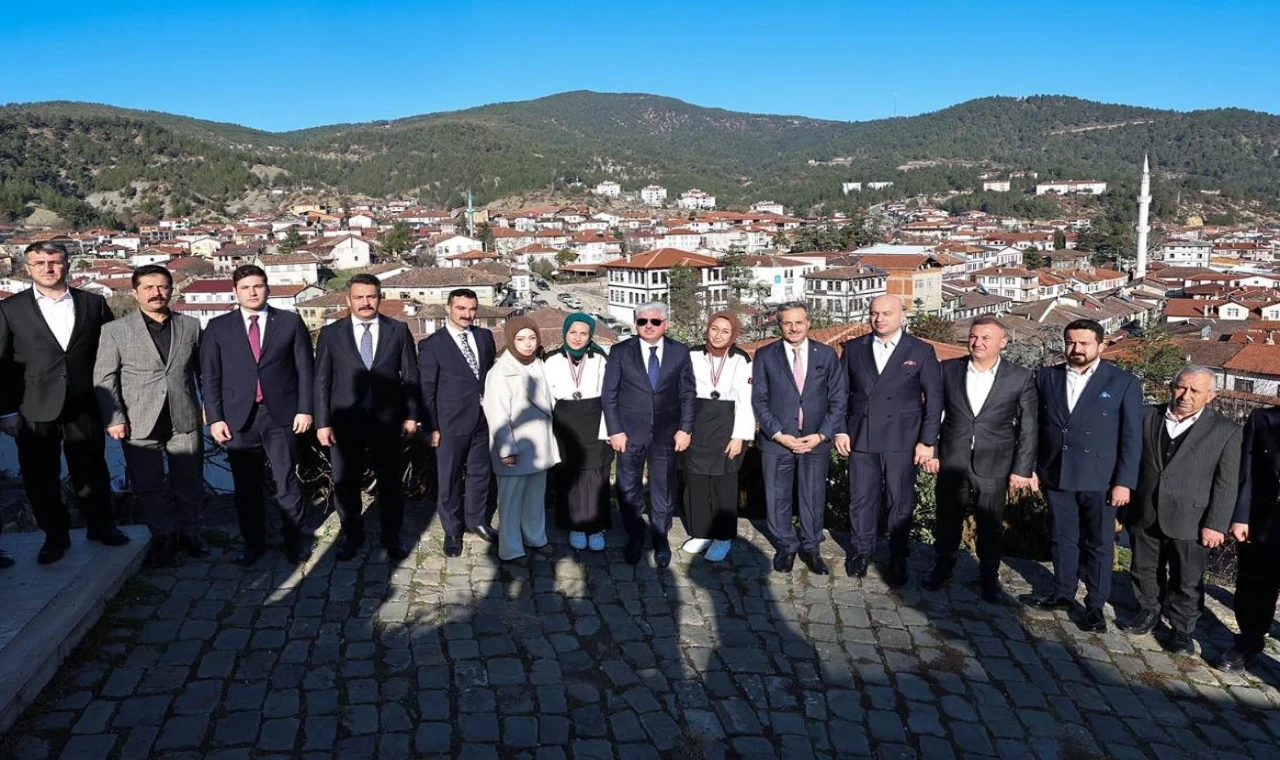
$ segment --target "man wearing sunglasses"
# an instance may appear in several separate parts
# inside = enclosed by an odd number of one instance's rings
[[[605,372],[601,400],[610,445],[618,453],[617,484],[621,517],[629,535],[625,558],[631,565],[638,564],[644,550],[645,526],[643,518],[643,471],[648,464],[651,514],[649,532],[657,566],[667,568],[672,558],[667,536],[671,523],[672,504],[676,486],[676,453],[685,450],[691,441],[695,410],[696,387],[688,345],[665,337],[669,323],[669,307],[663,302],[651,302],[640,306],[636,314],[637,339],[622,341],[613,348]]]

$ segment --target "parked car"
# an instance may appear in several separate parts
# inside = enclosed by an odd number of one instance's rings
[[[577,310],[581,310],[583,306],[582,302],[576,298],[570,298],[564,302],[566,306],[572,309]]]
[[[568,292],[562,292],[557,295],[558,300],[562,302],[566,302],[574,298],[572,294]]]
[[[540,279],[536,281],[536,286],[539,290],[544,291],[549,290],[549,285],[546,280]]]

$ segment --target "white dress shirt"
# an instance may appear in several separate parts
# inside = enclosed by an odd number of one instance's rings
[[[975,417],[979,415],[994,384],[1000,363],[999,357],[996,362],[990,369],[984,371],[977,369],[972,360],[968,361],[966,376],[966,391],[971,410]]]
[[[376,353],[378,344],[379,332],[379,323],[377,319],[366,321],[358,319],[353,315],[351,318],[354,336],[357,349],[359,349],[365,330],[364,324],[370,325],[369,332],[371,334],[373,349],[372,358],[376,359]]]
[[[665,338],[660,338],[656,343],[652,344],[638,338],[642,351],[642,360],[647,370],[649,359],[651,353],[650,348],[657,347],[657,359],[660,368],[662,365],[664,356]]]
[[[44,320],[54,335],[59,345],[65,351],[68,347],[75,323],[75,316],[74,303],[70,289],[66,289],[59,298],[50,298],[41,293],[38,288],[33,288],[36,304]]]
[[[269,307],[264,305],[263,309],[257,313],[240,307],[240,311],[247,335],[250,327],[250,317],[254,316],[258,316],[259,342],[260,347],[265,345],[265,334],[268,318],[268,311]]]
[[[459,344],[463,340],[467,341],[478,362],[479,358],[478,345],[471,332],[470,328],[464,329],[459,329],[450,321],[446,320],[445,324],[446,328],[453,338],[455,344]]]
[[[1086,386],[1096,371],[1101,361],[1100,357],[1082,372],[1076,372],[1069,364],[1066,368],[1066,388],[1068,411],[1072,412]]]
[[[1194,414],[1184,419],[1179,420],[1172,415],[1172,405],[1166,410],[1165,419],[1166,431],[1171,439],[1176,439],[1187,431],[1200,417],[1204,410],[1202,409]]]
[[[733,353],[721,358],[712,357],[704,350],[693,350],[690,354],[698,399],[712,399],[712,391],[718,394],[714,399],[734,402],[734,422],[731,438],[749,440],[753,437],[756,425],[752,402],[752,369],[750,360],[741,354]],[[717,383],[712,381],[713,368],[718,370]]]
[[[873,335],[872,340],[873,356],[877,369],[878,374],[882,374],[902,335],[902,330],[900,329],[888,338],[883,340]]]

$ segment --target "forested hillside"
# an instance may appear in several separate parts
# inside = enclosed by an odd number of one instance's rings
[[[377,196],[412,193],[435,205],[453,206],[470,187],[482,203],[540,188],[615,179],[629,191],[654,181],[677,192],[697,186],[720,197],[723,206],[768,198],[805,210],[821,203],[843,203],[839,182],[893,180],[890,192],[859,196],[860,201],[919,192],[973,191],[980,171],[1032,168],[1046,178],[1134,179],[1144,153],[1150,153],[1163,186],[1274,198],[1280,195],[1280,116],[1232,109],[1184,113],[1096,103],[1067,97],[984,98],[921,116],[855,123],[741,113],[700,107],[656,95],[571,92],[540,99],[374,123],[327,126],[287,133],[273,133],[166,114],[63,102],[0,107],[0,219],[17,220],[38,203],[74,223],[117,222],[142,208],[205,208],[218,212],[268,182],[287,188],[306,186]],[[104,218],[83,200],[103,192],[116,192]]]

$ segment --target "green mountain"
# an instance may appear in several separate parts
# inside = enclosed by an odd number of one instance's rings
[[[81,224],[97,213],[82,201],[93,194],[111,194],[117,217],[141,211],[195,207],[218,210],[266,187],[312,187],[376,196],[415,193],[431,204],[455,205],[468,187],[484,202],[578,179],[589,185],[611,177],[630,190],[656,181],[675,192],[697,186],[720,197],[722,206],[769,198],[804,209],[818,203],[841,203],[840,181],[893,180],[893,189],[877,196],[973,189],[980,171],[1005,168],[1038,170],[1042,176],[1132,180],[1148,151],[1165,186],[1274,198],[1280,191],[1280,116],[1235,109],[1181,112],[1097,103],[1068,97],[984,98],[920,116],[854,123],[703,108],[664,96],[583,92],[374,123],[335,125],[279,134],[160,113],[65,101],[0,107],[0,217],[17,218],[37,202]]]

